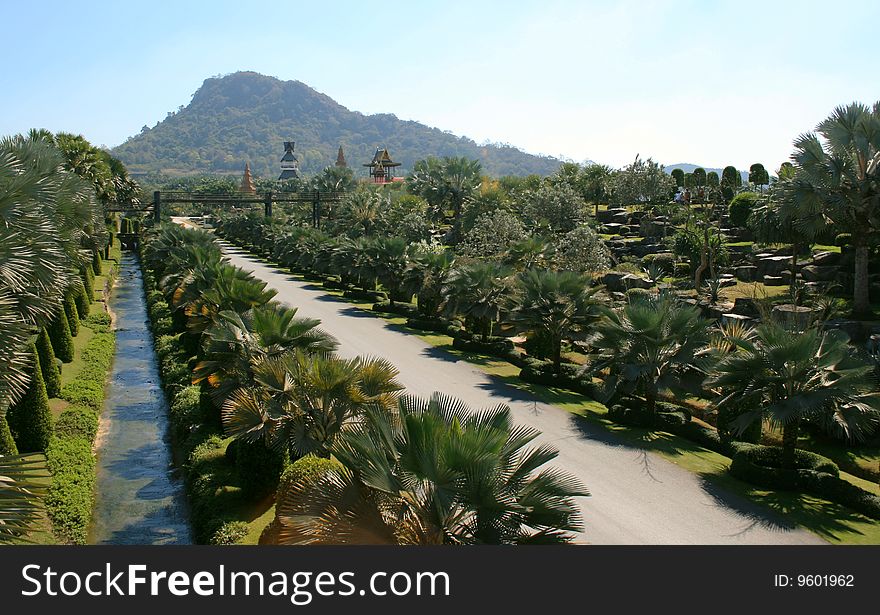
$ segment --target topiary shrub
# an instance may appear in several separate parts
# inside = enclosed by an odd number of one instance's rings
[[[91,442],[93,442],[97,433],[99,422],[99,418],[97,413],[94,409],[84,406],[69,406],[60,414],[54,428],[54,433],[56,437],[63,438],[83,438]]]
[[[242,544],[243,540],[247,537],[249,527],[247,523],[243,521],[230,521],[222,524],[213,534],[208,542],[212,545],[227,545]]]
[[[49,444],[52,433],[52,419],[38,355],[35,346],[31,343],[30,352],[33,361],[30,371],[30,383],[24,396],[8,410],[7,417],[8,425],[20,453],[27,453],[45,451]]]
[[[5,414],[0,414],[0,456],[13,455],[19,454],[13,437],[10,431]]]
[[[46,329],[42,328],[37,336],[36,347],[46,390],[47,396],[51,398],[56,398],[60,396],[61,388],[61,376],[53,349]]]
[[[728,207],[729,218],[732,225],[741,228],[746,227],[748,219],[760,197],[757,193],[751,192],[741,192],[732,199]]]
[[[247,498],[252,500],[261,498],[272,493],[276,490],[279,479],[288,459],[286,454],[282,454],[267,447],[263,441],[247,442],[239,439],[232,442],[227,449],[233,456],[243,494]]]
[[[453,339],[453,348],[473,352],[506,358],[515,353],[514,343],[509,339],[504,337],[489,336],[484,341],[480,335],[473,335],[464,330],[459,330],[457,334]]]
[[[72,338],[73,337],[77,337],[79,330],[79,316],[72,288],[65,293],[63,302],[63,306]]]
[[[104,387],[110,365],[112,361],[115,339],[112,333],[96,333],[83,350],[82,355],[83,366],[75,379],[62,387],[61,398],[75,405],[86,405],[100,412],[104,399]]]
[[[84,319],[89,315],[91,307],[91,302],[90,295],[88,295],[84,285],[77,285],[74,297],[77,309],[80,319]]]
[[[74,357],[74,345],[66,315],[65,310],[61,309],[54,320],[50,324],[47,329],[55,356],[65,363],[71,363]]]
[[[102,273],[102,268],[100,254],[98,251],[94,251],[93,254],[91,266],[92,266],[92,270],[95,276],[100,276]]]
[[[94,275],[92,272],[90,267],[83,266],[80,270],[80,277],[83,283],[86,296],[90,304],[94,299]]]
[[[92,441],[82,437],[72,437],[66,438],[54,437],[46,451],[47,465],[53,476],[46,498],[46,506],[56,534],[64,540],[77,544],[84,544],[91,519],[95,481],[95,462],[92,452]]]
[[[189,385],[179,390],[173,399],[169,407],[169,418],[176,434],[181,437],[191,430],[193,426],[201,422],[202,415],[201,410],[201,390],[199,386],[193,385]]]

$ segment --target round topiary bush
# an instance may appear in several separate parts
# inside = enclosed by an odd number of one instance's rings
[[[30,383],[24,396],[8,410],[7,417],[9,427],[19,452],[26,453],[45,451],[49,444],[52,434],[52,418],[37,352],[33,343],[30,348],[30,353],[33,361],[29,372],[30,376]]]
[[[736,195],[731,201],[728,208],[730,223],[734,226],[742,228],[746,226],[749,216],[754,209],[757,202],[760,197],[757,193],[751,192],[743,192]]]
[[[77,337],[79,330],[79,315],[74,297],[74,294],[72,290],[68,290],[65,294],[63,304],[64,309],[70,331],[71,337]]]
[[[839,477],[839,467],[829,459],[814,453],[796,449],[794,468],[784,468],[782,462],[782,451],[781,447],[742,443],[734,443],[730,446],[733,453],[730,471],[732,475],[752,484],[766,488],[796,490],[803,479],[802,473],[824,473],[835,477]]]
[[[65,363],[71,363],[74,357],[74,346],[65,310],[61,308],[56,317],[48,327],[47,330],[55,356]]]
[[[53,398],[59,397],[61,392],[61,376],[57,361],[46,329],[42,328],[37,336],[36,347],[40,362],[43,377],[48,397]]]

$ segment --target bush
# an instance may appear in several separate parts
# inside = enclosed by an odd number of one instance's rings
[[[190,385],[183,388],[174,396],[169,408],[169,416],[172,426],[177,434],[181,436],[190,431],[192,426],[201,422],[201,408],[200,404],[201,390],[199,386],[194,385]]]
[[[77,544],[85,544],[86,534],[91,518],[95,480],[95,462],[91,449],[92,443],[83,437],[61,438],[52,438],[51,443],[47,450],[47,465],[53,475],[52,482],[46,497],[46,506],[56,534],[67,541]]]
[[[757,193],[751,192],[741,192],[732,199],[728,207],[728,211],[730,222],[733,226],[742,228],[746,227],[748,219],[760,197]]]
[[[89,267],[84,266],[80,270],[80,276],[82,280],[86,298],[89,304],[89,306],[94,299],[94,275]]]
[[[61,398],[75,405],[86,405],[100,412],[104,399],[104,393],[105,383],[113,355],[115,339],[112,333],[97,333],[88,343],[82,353],[83,366],[77,377],[62,388]]]
[[[64,309],[70,331],[71,336],[74,337],[78,336],[79,328],[79,314],[74,297],[73,290],[69,290],[64,294],[63,303],[63,309]]]
[[[248,534],[249,528],[248,524],[243,521],[230,521],[224,523],[214,532],[209,541],[210,545],[228,545],[241,544]]]
[[[656,254],[649,254],[643,257],[642,262],[647,266],[652,265],[660,269],[665,274],[670,275],[674,273],[676,261],[675,255],[670,253],[658,253]]]
[[[409,317],[405,324],[409,327],[425,331],[442,332],[446,333],[450,325],[449,321],[439,318],[421,317]]]
[[[100,276],[102,272],[101,260],[100,255],[98,251],[94,251],[93,254],[91,266],[92,266],[92,270],[95,276]]]
[[[47,329],[55,356],[65,363],[71,363],[74,357],[74,345],[66,315],[65,310],[62,308]]]
[[[68,406],[60,415],[55,425],[54,432],[55,436],[59,438],[84,438],[90,442],[94,441],[97,431],[99,423],[99,418],[97,413],[94,409],[84,406]]]
[[[650,289],[636,288],[627,289],[625,293],[627,301],[630,302],[644,299],[656,295]]]
[[[570,390],[581,393],[594,399],[599,396],[591,377],[580,373],[580,366],[566,364],[562,364],[560,374],[555,373],[553,363],[549,361],[542,361],[531,358],[516,361],[522,368],[518,377],[525,382]]]
[[[418,316],[418,310],[415,304],[397,301],[393,305],[388,301],[373,303],[372,310],[378,312],[391,313],[411,317]]]
[[[109,333],[111,329],[112,320],[109,314],[103,311],[99,311],[91,314],[81,321],[82,323],[90,328],[97,333]]]
[[[36,346],[47,395],[50,399],[59,397],[61,389],[61,377],[60,372],[52,346],[46,329],[42,327],[37,337]]]
[[[510,339],[502,337],[490,336],[484,341],[480,335],[473,335],[461,329],[454,337],[452,346],[456,349],[499,357],[506,359],[515,354],[515,348],[513,343]]]
[[[286,455],[273,450],[266,446],[262,440],[254,442],[246,442],[240,439],[232,441],[226,451],[233,456],[243,494],[249,500],[259,499],[268,495],[276,490],[282,472],[288,460]]]
[[[75,302],[80,319],[86,318],[89,315],[92,301],[91,296],[87,294],[85,286],[79,284],[74,291],[74,296]]]
[[[18,452],[15,442],[8,425],[5,414],[0,414],[0,455],[4,456],[9,455],[16,455]]]
[[[27,453],[45,451],[49,444],[52,432],[52,416],[50,411],[38,356],[35,346],[31,343],[30,352],[33,361],[29,371],[30,381],[25,395],[16,403],[10,407],[7,413],[8,426],[20,453]]]

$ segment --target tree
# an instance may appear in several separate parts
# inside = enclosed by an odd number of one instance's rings
[[[0,457],[0,476],[5,477],[0,483],[0,501],[4,502],[0,510],[0,544],[7,544],[19,542],[45,513],[39,497],[44,493],[46,470],[44,461],[32,455],[24,455],[8,454]]]
[[[592,323],[598,320],[601,313],[600,303],[595,297],[596,290],[590,288],[590,279],[573,272],[558,272],[531,269],[519,276],[510,300],[509,322],[513,324],[517,331],[526,333],[530,336],[536,336],[548,342],[551,350],[550,356],[556,373],[561,372],[561,357],[563,340],[584,340]]]
[[[749,182],[753,184],[757,187],[762,190],[764,186],[770,183],[769,175],[764,166],[760,163],[756,163],[751,165],[749,172]]]
[[[73,361],[74,355],[74,345],[66,315],[65,310],[61,309],[54,320],[50,323],[47,329],[55,356],[65,363],[69,363]]]
[[[543,467],[557,456],[557,450],[547,445],[528,447],[539,432],[513,424],[509,407],[503,406],[475,413],[458,400],[435,393],[430,400],[402,397],[394,414],[370,408],[365,424],[342,435],[331,449],[342,468],[328,467],[320,476],[292,483],[278,500],[279,543],[288,544],[541,544],[569,542],[583,526],[574,498],[589,494],[572,475]]]
[[[437,316],[442,300],[442,291],[455,262],[454,252],[444,249],[440,251],[426,250],[417,252],[409,261],[403,276],[403,283],[408,292],[416,295],[419,312],[425,316],[432,317]]]
[[[514,214],[504,210],[497,210],[490,214],[483,214],[477,219],[473,227],[467,233],[457,251],[463,256],[494,259],[500,258],[515,243],[526,237],[526,232],[524,226]]]
[[[79,330],[79,317],[76,304],[73,293],[73,289],[68,289],[64,295],[63,309],[64,309],[70,331],[71,337],[77,337]]]
[[[709,171],[706,176],[706,185],[710,188],[715,189],[720,186],[720,181],[718,173],[714,171]]]
[[[727,166],[722,170],[721,183],[722,191],[725,201],[730,202],[734,196],[738,188],[741,184],[742,179],[740,174],[734,166]]]
[[[29,453],[45,451],[52,435],[52,416],[49,407],[45,384],[43,380],[38,355],[35,347],[32,343],[28,351],[31,356],[30,383],[24,396],[10,408],[7,414],[7,420],[9,427],[20,453]]]
[[[755,335],[736,340],[737,350],[721,358],[705,383],[720,393],[714,405],[720,410],[736,405],[750,407],[751,411],[741,412],[733,426],[742,433],[753,421],[766,419],[783,429],[782,448],[782,467],[794,468],[796,447],[802,424],[808,420],[832,426],[850,438],[859,438],[868,424],[877,425],[880,408],[880,393],[875,388],[872,366],[858,359],[848,343],[848,337],[840,330],[819,331],[813,328],[803,331],[790,331],[778,324],[768,322],[757,326]]]
[[[357,184],[353,171],[348,167],[328,166],[320,174],[315,176],[312,181],[314,189],[323,192],[351,192],[356,188]]]
[[[310,454],[329,458],[335,440],[372,405],[384,413],[394,406],[398,393],[403,388],[396,379],[398,370],[384,359],[342,359],[325,355],[310,355],[298,351],[277,357],[255,361],[252,367],[256,386],[236,389],[223,405],[223,423],[226,434],[248,442],[263,441],[276,451],[289,451],[294,460]]]
[[[555,253],[553,244],[542,237],[533,236],[521,239],[510,244],[505,257],[505,262],[515,269],[521,271],[536,268],[547,268]]]
[[[451,316],[463,316],[467,327],[473,333],[480,334],[485,342],[491,333],[493,323],[498,321],[509,286],[508,279],[510,270],[495,263],[476,261],[453,269],[442,291],[444,299],[444,311]]]
[[[757,193],[751,192],[740,192],[730,202],[728,209],[729,218],[732,225],[741,228],[745,228],[747,224],[749,217],[758,204],[760,197]]]
[[[831,115],[818,125],[816,132],[803,135],[794,142],[795,150],[792,155],[795,171],[792,188],[802,203],[810,201],[822,204],[822,212],[840,229],[851,234],[855,254],[854,273],[853,314],[863,317],[871,315],[868,272],[871,247],[880,231],[880,101],[872,109],[860,103],[854,103],[836,108]]]
[[[56,398],[60,396],[61,390],[61,378],[55,355],[47,332],[45,328],[41,328],[37,336],[36,347],[47,394],[51,398]]]
[[[581,225],[559,238],[556,243],[556,249],[554,261],[559,270],[564,270],[585,274],[594,274],[607,269],[610,265],[611,254],[606,244],[589,225]]]
[[[372,257],[375,264],[375,275],[377,279],[387,291],[390,303],[394,305],[395,301],[409,301],[413,295],[407,295],[403,282],[404,273],[407,266],[407,255],[408,251],[406,241],[397,237],[379,237],[370,242],[369,249],[373,252]]]
[[[617,205],[622,206],[635,204],[645,206],[650,206],[667,202],[671,199],[675,186],[675,180],[665,172],[663,166],[655,162],[650,158],[644,160],[637,156],[634,162],[628,165],[615,174],[612,186],[612,202]]]
[[[465,203],[476,195],[481,184],[482,168],[479,161],[466,158],[446,157],[439,159],[431,157],[425,160],[417,161],[414,165],[412,174],[407,178],[407,185],[410,192],[425,199],[439,217],[444,217],[446,211],[451,210],[453,215],[453,224],[447,239],[449,244],[457,244],[461,237],[461,218]]]
[[[529,190],[522,193],[517,197],[518,208],[521,212],[526,223],[533,229],[547,229],[550,233],[557,234],[568,232],[586,221],[588,215],[585,201],[568,183],[555,183],[545,182],[541,187],[534,191]]]
[[[589,341],[597,354],[587,368],[591,372],[609,370],[605,382],[606,400],[616,393],[635,394],[644,397],[649,415],[654,417],[658,396],[663,390],[682,391],[687,378],[705,371],[709,354],[709,327],[696,308],[679,302],[676,298],[665,294],[655,297],[634,298],[622,309],[609,313],[595,325],[595,336]]]
[[[594,208],[594,216],[599,210],[600,204],[608,203],[610,196],[610,186],[613,176],[613,170],[608,166],[597,164],[591,164],[584,167],[581,171],[581,177],[579,183],[581,187],[581,195],[585,202],[593,204]]]
[[[676,168],[671,171],[671,175],[675,181],[676,188],[684,188],[684,181],[685,175],[684,171],[680,168]]]

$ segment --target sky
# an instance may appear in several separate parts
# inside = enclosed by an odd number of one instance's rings
[[[880,2],[660,0],[596,2],[586,0],[365,2],[237,1],[74,2],[1,0],[8,57],[0,73],[0,136],[38,127],[80,133],[94,143],[112,146],[165,118],[168,112],[188,103],[205,78],[245,70],[303,82],[351,109],[367,113],[389,113],[481,141],[508,143],[529,152],[622,166],[641,154],[668,165],[683,162],[719,167],[732,164],[742,169],[757,161],[774,170],[790,156],[792,140],[813,128],[838,105],[858,101],[871,104],[880,98],[876,29],[880,19]]]

